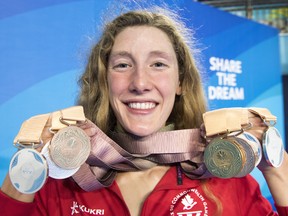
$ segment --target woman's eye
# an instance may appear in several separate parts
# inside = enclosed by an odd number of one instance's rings
[[[129,68],[130,67],[132,66],[126,63],[120,63],[118,64],[117,64],[114,66],[113,67],[114,70],[125,70]]]
[[[114,68],[126,68],[130,65],[123,63],[122,63],[115,65]]]
[[[152,65],[155,67],[163,67],[167,66],[167,65],[161,62],[157,62]]]

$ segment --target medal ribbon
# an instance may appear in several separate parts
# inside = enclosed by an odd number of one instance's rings
[[[77,121],[81,121],[83,122],[86,120],[82,106],[76,106],[54,112],[49,114],[45,114],[34,116],[27,120],[22,124],[20,129],[14,140],[14,144],[21,144],[28,147],[34,144],[42,144],[41,136],[45,126],[47,126],[49,118],[51,118],[51,126],[50,130],[54,133],[61,129],[70,125],[76,125]]]
[[[77,122],[85,122],[86,118],[85,119],[84,111],[82,106],[74,106],[72,107],[58,111],[52,113],[52,118],[50,131],[56,132],[68,126],[77,125]]]
[[[110,138],[95,126],[97,131],[97,135],[91,139],[92,153],[86,162],[73,177],[76,182],[86,191],[90,191],[109,186],[112,183],[117,171],[131,171],[147,169],[158,164],[171,164],[179,162],[185,174],[192,179],[201,179],[211,177],[211,175],[207,170],[203,160],[203,155],[206,145],[206,141],[200,136],[201,129],[180,130],[163,132],[159,132],[149,136],[141,138],[130,135],[118,133],[110,133]],[[205,118],[214,126],[216,122],[217,127],[214,133],[227,132],[227,129],[234,131],[240,130],[243,126],[249,124],[248,112],[247,109],[232,109],[232,114],[230,109],[226,109],[227,113],[213,111],[213,118],[209,116]],[[224,119],[225,123],[219,131],[217,123],[220,119]],[[106,145],[108,141],[109,145]]]
[[[149,136],[140,138],[122,133],[111,133],[109,138],[107,135],[91,122],[86,123],[88,124],[92,124],[97,131],[95,136],[91,138],[91,153],[87,160],[73,176],[73,178],[81,188],[87,191],[90,191],[111,185],[116,175],[117,171],[129,171],[144,170],[160,164],[171,164],[180,162],[184,171],[187,170],[186,174],[192,178],[203,178],[204,176],[208,176],[207,170],[203,167],[203,154],[205,147],[203,140],[200,135],[200,129],[194,129],[160,132],[153,134]]]
[[[206,131],[206,137],[217,135],[238,131],[240,131],[251,124],[252,128],[255,129],[260,126],[263,126],[263,121],[272,121],[276,122],[277,119],[276,116],[272,115],[268,109],[262,108],[225,108],[207,112],[203,114],[204,123]],[[255,117],[259,117],[262,119],[250,117],[252,113],[257,116]]]
[[[21,127],[17,135],[14,140],[14,144],[18,144],[17,143],[25,145],[37,144],[41,144],[42,143],[41,136],[43,130],[48,120],[49,116],[48,114],[42,114],[44,115],[40,115],[32,117],[24,122],[21,126]]]
[[[82,129],[93,126],[96,130],[96,134],[91,139],[91,151],[87,160],[72,177],[83,190],[90,191],[111,185],[115,178],[117,171],[132,171],[148,169],[159,164],[171,164],[179,162],[185,174],[192,179],[201,179],[211,177],[203,161],[203,154],[207,144],[201,134],[205,133],[199,128],[193,129],[159,132],[146,137],[138,137],[122,133],[110,132],[109,137],[94,124],[88,120],[85,124],[81,125]],[[204,122],[207,136],[215,135],[240,130],[251,123],[249,112],[255,113],[263,119],[275,120],[274,116],[267,110],[255,108],[250,109],[236,108],[231,108],[207,112],[203,114]],[[14,141],[18,142],[29,143],[37,141],[40,142],[43,129],[50,115],[46,115],[36,116],[24,122],[19,133]],[[77,106],[52,113],[52,122],[51,131],[56,132],[61,129],[70,125],[75,125],[78,121],[85,122],[85,118],[82,106]],[[262,124],[261,120],[253,120],[253,127]]]

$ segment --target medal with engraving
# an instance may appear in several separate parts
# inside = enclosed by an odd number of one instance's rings
[[[247,141],[250,145],[254,151],[254,152],[256,159],[255,164],[255,168],[259,164],[262,158],[262,148],[261,144],[257,138],[253,135],[252,134],[247,132],[243,132],[243,133],[239,135],[239,137]]]
[[[226,139],[218,138],[214,138],[209,144],[206,148],[204,152],[204,161],[207,168],[210,173],[215,176],[222,178],[230,178],[235,176],[240,173],[243,167],[245,157],[244,152],[234,138],[224,138]]]
[[[51,178],[58,179],[64,179],[70,177],[78,171],[80,167],[78,167],[74,169],[64,169],[56,165],[53,161],[50,156],[49,150],[50,144],[50,142],[49,142],[42,148],[41,152],[45,158],[47,162],[49,170],[48,174]]]
[[[78,168],[85,162],[89,155],[91,147],[90,143],[90,139],[83,130],[78,127],[74,126],[69,126],[58,131],[53,137],[51,141],[50,148],[50,156],[54,163],[58,166],[65,169],[74,169]]]
[[[269,165],[273,166],[274,167],[278,167],[282,164],[284,156],[284,148],[282,139],[279,132],[278,131],[275,127],[268,127],[268,128],[263,135],[262,143],[264,156]]]
[[[26,194],[31,194],[36,192],[41,189],[45,182],[47,178],[48,167],[45,159],[40,153],[33,149],[29,148],[26,148],[19,151],[12,157],[9,168],[9,175],[12,183],[15,188],[20,192]]]
[[[233,135],[234,135],[244,140],[250,145],[253,150],[255,159],[255,167],[259,164],[262,158],[262,148],[261,144],[257,138],[253,135],[252,134],[245,131],[241,133],[240,134],[236,132],[230,134]]]
[[[255,168],[256,158],[254,151],[252,147],[247,141],[243,139],[238,137],[233,137],[235,138],[235,142],[241,146],[239,146],[244,156],[242,160],[243,162],[243,167],[241,170],[235,177],[243,177],[250,173]]]

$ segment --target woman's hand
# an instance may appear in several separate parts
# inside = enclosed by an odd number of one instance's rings
[[[288,206],[288,155],[286,151],[285,150],[284,155],[283,162],[280,167],[274,167],[269,164],[266,160],[264,156],[264,154],[261,161],[257,167],[262,173],[267,183],[274,200],[275,203],[279,206]],[[260,142],[262,144],[264,134],[267,129],[267,126],[260,117],[254,115],[254,114],[250,113],[249,119],[253,124],[254,125],[258,125],[246,131],[248,132],[255,136]]]
[[[7,174],[2,186],[1,189],[2,192],[14,199],[23,202],[33,202],[35,194],[24,194],[20,192],[13,186],[9,176],[9,174]],[[52,134],[49,129],[51,126],[51,117],[50,117],[47,122],[43,130],[41,135],[41,139],[45,145],[49,140],[51,140],[53,136],[53,132]],[[38,147],[40,148],[35,149],[39,152],[41,151],[42,147]]]
[[[96,125],[94,123],[87,119],[85,123],[80,122],[78,125],[78,127],[82,129],[87,135],[88,137],[89,135],[90,139],[96,135],[97,133]]]

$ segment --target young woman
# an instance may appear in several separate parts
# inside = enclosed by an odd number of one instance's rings
[[[96,151],[105,142],[113,152],[101,150],[101,154],[95,152],[72,178],[62,180],[48,179],[44,187],[35,194],[22,194],[16,191],[7,176],[1,189],[0,200],[1,211],[6,215],[132,215],[234,215],[253,216],[276,215],[269,203],[260,193],[259,185],[250,175],[240,178],[223,179],[214,177],[205,177],[205,172],[197,161],[174,160],[169,154],[156,156],[151,154],[160,144],[165,147],[182,146],[181,132],[200,127],[203,122],[202,114],[207,110],[199,72],[196,65],[188,38],[189,32],[180,21],[176,19],[174,14],[144,11],[132,11],[121,15],[106,25],[101,38],[92,50],[87,67],[80,81],[82,89],[78,103],[83,106],[88,122],[80,127],[90,136],[91,144]],[[285,152],[283,164],[278,168],[271,167],[263,160],[259,165],[273,196],[279,215],[288,215],[288,156]],[[146,138],[150,143],[149,150],[143,155],[143,150],[133,148]],[[194,175],[187,175],[184,163],[189,167]],[[111,161],[118,153],[123,156]],[[109,140],[108,136],[117,142],[119,146]],[[43,140],[49,132],[43,131]],[[256,130],[252,133],[263,133],[263,131]],[[200,138],[198,145],[205,142]],[[158,142],[150,142],[152,138]],[[95,160],[100,157],[104,160]],[[103,138],[100,143],[99,137]]]

